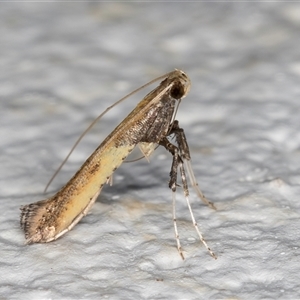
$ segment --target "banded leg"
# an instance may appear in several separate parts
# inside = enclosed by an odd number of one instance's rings
[[[175,136],[176,141],[178,145],[180,155],[187,170],[187,171],[191,184],[199,198],[207,205],[211,208],[216,210],[216,208],[213,203],[208,200],[207,199],[204,195],[200,189],[197,181],[194,174],[191,164],[191,158],[189,149],[186,137],[183,129],[179,127],[179,123],[176,119],[172,124],[172,128],[170,130],[170,134],[174,134]]]
[[[178,165],[181,160],[180,156],[178,154],[178,148],[169,142],[168,139],[164,138],[159,144],[163,146],[172,154],[173,158],[170,174],[169,188],[172,190],[173,214],[172,212],[173,217],[173,221],[175,236],[178,251],[183,260],[184,260],[184,256],[182,250],[181,244],[180,242],[177,224],[176,215],[176,193],[177,179],[177,175]]]
[[[189,162],[190,158],[190,155],[186,139],[184,133],[183,129],[179,128],[178,121],[174,121],[174,126],[170,134],[174,133],[178,144],[178,149],[176,146],[169,142],[167,138],[164,138],[159,144],[163,146],[173,155],[173,160],[170,175],[170,179],[169,186],[172,190],[173,206],[173,215],[175,234],[177,243],[177,247],[180,254],[183,259],[184,258],[180,244],[175,214],[176,214],[175,207],[175,195],[177,183],[177,178],[178,166],[180,171],[184,194],[190,213],[193,225],[198,235],[200,240],[206,248],[210,254],[214,259],[218,258],[216,256],[207,244],[200,231],[196,221],[190,204],[189,197],[189,193],[187,181],[185,173],[184,164],[185,161]],[[212,207],[214,207],[212,203],[208,202],[198,187],[199,192],[202,197],[200,197],[204,202]],[[195,178],[191,168],[190,170],[193,177],[189,174],[191,180],[193,182],[191,178]],[[197,187],[198,185],[195,179],[196,185]]]
[[[206,248],[207,250],[214,259],[217,259],[216,255],[214,253],[207,244],[200,231],[196,221],[190,204],[189,197],[188,198],[189,194],[188,187],[183,163],[179,163],[179,167],[181,175],[181,179],[182,181],[184,193],[188,208],[189,208],[190,213],[193,225],[198,235],[200,240]]]

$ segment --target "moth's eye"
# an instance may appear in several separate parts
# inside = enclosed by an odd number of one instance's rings
[[[175,83],[170,91],[170,93],[171,97],[177,99],[181,99],[185,93],[184,87],[180,82],[176,82],[178,83]]]

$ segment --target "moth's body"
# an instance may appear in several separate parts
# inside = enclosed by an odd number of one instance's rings
[[[109,179],[115,170],[119,167],[135,146],[139,145],[146,158],[152,153],[157,144],[163,145],[173,156],[173,166],[175,161],[176,169],[171,175],[170,187],[174,192],[176,188],[177,168],[178,164],[182,165],[182,158],[176,156],[177,148],[168,142],[167,136],[179,129],[178,124],[173,128],[173,121],[176,105],[188,92],[190,88],[190,81],[186,74],[178,69],[169,73],[159,86],[147,95],[134,109],[97,148],[65,186],[53,196],[45,200],[23,206],[21,216],[21,225],[24,230],[27,243],[49,242],[56,239],[74,227],[88,211],[99,195],[103,186]],[[202,200],[209,204],[199,189],[197,193]],[[183,258],[178,237],[176,237],[179,251]],[[182,154],[189,160],[189,152],[187,157],[179,148],[179,154]],[[193,186],[197,189],[197,183],[192,179]],[[201,241],[205,243],[199,231]],[[175,232],[178,231],[174,222]]]
[[[69,230],[70,226],[74,226],[82,217],[86,213],[85,209],[90,206],[95,201],[103,186],[114,172],[139,142],[156,143],[160,141],[161,137],[166,136],[173,115],[176,99],[164,96],[165,92],[181,81],[173,81],[180,75],[179,80],[184,81],[181,83],[184,87],[188,82],[186,77],[179,71],[174,71],[161,85],[146,96],[136,107],[115,129],[98,147],[66,185],[52,197],[46,200],[24,206],[22,209],[21,224],[25,231],[25,235],[28,243],[41,242],[48,242],[57,238]]]

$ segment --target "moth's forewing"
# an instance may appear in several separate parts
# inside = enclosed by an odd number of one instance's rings
[[[166,95],[179,93],[182,99],[188,92],[190,87],[190,83],[189,79],[185,73],[179,70],[175,70],[167,75],[160,85],[148,94],[99,146],[67,184],[51,198],[21,207],[21,225],[24,230],[27,243],[44,242],[48,242],[54,240],[68,231],[85,215],[100,192],[103,186],[137,144],[141,142],[146,133],[156,120],[155,116],[159,111],[162,104],[160,101]],[[154,149],[151,141],[147,147],[145,142],[141,147],[147,157],[152,153]]]

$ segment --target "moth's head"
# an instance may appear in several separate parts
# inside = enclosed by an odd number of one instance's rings
[[[190,89],[191,83],[189,78],[183,71],[175,69],[170,79],[173,82],[172,87],[170,90],[170,94],[172,98],[179,99],[181,99],[185,97],[188,93]]]

